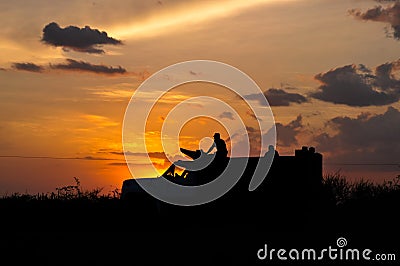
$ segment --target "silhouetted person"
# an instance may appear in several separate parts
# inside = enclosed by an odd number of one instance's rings
[[[221,159],[225,159],[227,156],[228,152],[227,150],[225,141],[220,138],[220,134],[219,133],[215,133],[213,136],[214,138],[214,142],[206,153],[207,154],[209,154],[215,147],[217,151],[215,155],[217,160]]]
[[[266,152],[264,156],[268,158],[274,158],[271,156],[278,157],[279,155],[279,154],[277,150],[276,151],[273,145],[269,145],[268,147],[268,151]]]
[[[310,147],[309,150],[310,155],[311,154],[315,154],[316,150],[315,152],[315,147]]]
[[[227,162],[227,156],[228,152],[227,150],[225,141],[221,139],[219,133],[215,133],[213,137],[215,138],[213,143],[207,152],[200,150],[193,151],[182,148],[180,148],[180,151],[189,157],[193,159],[193,161],[187,161],[179,160],[175,162],[161,175],[169,180],[175,180],[173,177],[183,180],[180,178],[186,179],[187,176],[193,172],[191,169],[195,168],[200,170],[193,171],[199,173],[202,175],[204,174],[203,180],[208,176],[210,178],[218,174],[225,169]],[[175,166],[185,169],[181,175],[175,173]],[[209,154],[213,149],[217,149],[215,156],[209,155]]]
[[[264,154],[264,157],[260,158],[260,162],[263,163],[264,168],[265,166],[270,167],[270,175],[274,175],[272,174],[276,171],[275,170],[273,166],[273,163],[276,162],[279,155],[278,151],[275,149],[273,145],[269,145],[268,147],[268,151]]]

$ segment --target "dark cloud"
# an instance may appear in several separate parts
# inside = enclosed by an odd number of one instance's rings
[[[33,156],[15,155],[0,155],[0,158],[11,158],[30,159],[45,159],[64,160],[101,160],[99,161],[114,160],[109,158],[95,157],[91,156],[79,157],[64,157],[46,156]]]
[[[107,153],[115,155],[125,155],[129,156],[131,155],[135,155],[138,153],[134,153],[129,151],[125,152],[121,151],[111,151],[107,152],[103,151],[99,151],[99,153]],[[145,154],[144,152],[143,154]]]
[[[259,129],[260,128],[255,128],[250,126],[246,126],[246,130],[248,135],[250,146],[250,154],[253,155],[257,156],[260,154],[261,146],[262,146],[261,141],[261,133]],[[235,144],[239,146],[239,147],[243,145],[244,146],[245,142],[240,142],[242,143]]]
[[[120,162],[122,163],[116,162],[112,163],[107,164],[109,165],[116,166],[127,166],[127,163],[125,162]]]
[[[148,153],[149,157],[153,158],[162,159],[167,159],[166,154],[163,152],[150,152]]]
[[[221,113],[219,116],[220,119],[224,119],[225,118],[230,120],[234,120],[233,114],[230,112],[226,111],[226,112]]]
[[[128,166],[138,167],[149,166],[149,164],[139,163],[135,163],[117,162],[112,162],[114,163],[110,163],[107,165],[116,166]],[[152,162],[152,165],[159,168],[165,168],[170,165],[169,162],[170,161],[165,161],[162,163],[158,163]]]
[[[246,114],[251,117],[255,119],[256,120],[260,121],[261,123],[262,119],[257,117],[253,112],[249,111],[247,111]]]
[[[238,133],[234,133],[234,135],[233,133],[231,137],[230,135],[225,141],[227,142],[231,142],[231,140],[240,135]]]
[[[78,61],[71,59],[65,59],[68,61],[64,64],[52,64],[49,66],[53,69],[69,70],[74,71],[80,71],[91,72],[101,74],[125,74],[127,70],[121,67],[122,66],[114,67],[102,65],[97,65],[82,61]]]
[[[349,11],[353,16],[359,19],[368,21],[368,20],[372,21],[376,21],[380,22],[389,23],[391,27],[393,32],[391,35],[394,38],[398,40],[400,39],[400,2],[396,1],[377,1],[380,2],[394,2],[387,7],[379,6],[366,10],[368,11],[363,12],[357,9],[353,9]]]
[[[400,81],[395,76],[395,71],[399,69],[400,61],[386,63],[378,66],[374,71],[363,65],[349,65],[337,68],[324,73],[317,74],[314,78],[322,83],[316,92],[310,94],[310,96],[320,100],[337,104],[345,104],[351,106],[369,106],[374,105],[378,106],[390,104],[399,100],[400,96]]]
[[[296,119],[292,121],[285,125],[280,123],[276,123],[277,144],[280,146],[289,146],[298,144],[296,136],[300,131],[303,127],[302,122],[302,117],[300,114]]]
[[[109,158],[94,157],[92,156],[87,156],[85,157],[80,158],[78,157],[74,159],[92,160],[113,160]]]
[[[33,63],[13,63],[12,66],[14,69],[26,71],[34,72],[38,73],[43,71],[45,69],[41,66]]]
[[[260,104],[265,104],[265,97],[270,105],[271,106],[288,106],[292,103],[296,103],[300,104],[304,102],[307,102],[307,99],[303,96],[299,94],[295,93],[289,93],[282,89],[270,88],[262,94],[252,94],[244,96],[245,99],[259,101]]]
[[[104,53],[104,50],[100,49],[101,45],[109,44],[112,45],[119,45],[123,43],[121,41],[108,36],[106,32],[93,29],[88,26],[81,28],[74,26],[69,26],[62,29],[57,23],[53,22],[44,27],[43,32],[42,41],[47,44],[58,47],[62,47],[66,49],[71,49],[78,52],[95,53]]]
[[[349,162],[388,163],[400,163],[400,111],[390,106],[384,114],[373,115],[364,113],[355,118],[345,117],[335,117],[326,124],[337,132],[334,136],[326,133],[318,135],[315,140],[318,144],[319,150],[331,153],[335,161]]]
[[[148,156],[152,158],[159,159],[165,159],[167,158],[164,152],[152,152],[146,153],[136,152],[126,151],[128,152],[116,151],[112,151],[108,153],[110,154],[119,155],[136,156]]]
[[[246,126],[246,130],[249,138],[250,146],[250,154],[253,156],[258,156],[261,150],[260,150],[262,146],[266,147],[266,145],[271,139],[275,140],[274,136],[276,132],[276,141],[278,146],[283,147],[289,147],[298,144],[297,136],[301,131],[303,127],[302,121],[302,117],[300,114],[295,120],[291,121],[287,124],[277,123],[275,125],[276,131],[273,128],[262,134],[263,139],[262,141],[261,135],[259,128],[255,128],[250,126]],[[245,149],[245,141],[240,141],[234,144]],[[238,135],[233,137],[229,140],[235,139],[235,137],[243,137]],[[267,142],[262,143],[263,140]]]
[[[202,74],[200,72],[196,72],[191,70],[188,72],[192,75],[196,76]]]

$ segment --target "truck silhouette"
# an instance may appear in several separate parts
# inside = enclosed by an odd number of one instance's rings
[[[322,154],[316,152],[314,147],[308,147],[304,146],[300,149],[296,150],[294,156],[275,156],[270,169],[263,183],[255,190],[251,192],[248,190],[250,181],[252,177],[258,162],[263,157],[249,157],[243,174],[233,188],[220,198],[201,207],[195,208],[198,213],[202,213],[230,217],[235,213],[236,217],[239,213],[244,214],[258,210],[272,210],[289,209],[294,210],[314,208],[321,195],[321,191],[323,172],[323,158]],[[187,216],[188,208],[184,209],[160,201],[154,198],[141,188],[135,179],[128,179],[122,182],[121,199],[131,205],[133,209],[139,213],[143,213],[156,215]],[[214,177],[212,173],[215,169],[206,169],[189,173],[186,178],[176,179],[172,177],[166,178],[172,182],[184,185],[197,185],[206,183],[212,180]],[[157,182],[158,178],[143,178],[140,182]],[[237,162],[246,158],[227,158]]]

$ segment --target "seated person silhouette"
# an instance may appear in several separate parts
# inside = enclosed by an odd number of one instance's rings
[[[207,168],[208,169],[204,169],[205,175],[206,176],[207,176],[208,181],[212,181],[213,180],[222,174],[225,170],[228,164],[229,160],[227,156],[228,152],[225,141],[221,138],[219,133],[215,133],[213,137],[214,137],[214,141],[206,153],[207,154],[208,154],[216,148],[216,152],[214,153],[214,157],[211,163]]]
[[[207,154],[209,154],[215,147],[217,151],[215,155],[216,155],[215,159],[217,160],[221,160],[226,158],[228,153],[225,141],[220,138],[220,134],[218,133],[213,134],[214,142],[206,153]]]
[[[203,155],[207,155],[213,150],[216,148],[215,159],[215,160],[219,160],[226,159],[228,153],[225,141],[220,138],[220,134],[216,132],[213,136],[214,140],[213,144],[210,147],[207,152],[204,153],[202,150],[199,150],[193,151],[182,148],[180,148],[180,151],[191,158],[195,160],[199,158]]]
[[[190,166],[196,167],[199,169],[203,168],[202,165],[206,166],[207,165],[212,164],[211,168],[212,167],[218,166],[219,168],[223,168],[225,162],[228,154],[225,141],[221,139],[219,133],[215,133],[213,137],[215,138],[213,143],[207,152],[200,150],[193,151],[182,148],[180,148],[180,151],[192,159],[194,161],[187,161],[179,160],[175,162],[164,172],[162,176],[169,178],[175,177],[180,178],[186,178],[191,171],[187,169],[194,168]],[[175,173],[175,167],[177,166],[185,169],[181,175]],[[217,151],[213,157],[209,153],[216,148]]]
[[[199,150],[200,157],[193,156],[193,161],[184,160],[180,160],[176,161],[172,164],[170,166],[162,175],[163,177],[172,182],[183,185],[196,185],[198,178],[202,178],[202,169],[206,169],[212,163],[214,156],[206,154],[203,150]],[[179,169],[184,169],[182,174],[175,173],[176,167],[181,168]],[[192,151],[187,150],[185,151],[189,151],[189,154],[193,154]]]

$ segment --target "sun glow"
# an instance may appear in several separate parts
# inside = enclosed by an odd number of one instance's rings
[[[172,11],[159,14],[156,16],[152,16],[143,21],[137,22],[133,22],[127,25],[125,24],[109,29],[116,36],[123,39],[126,38],[130,38],[151,37],[188,27],[191,25],[199,24],[201,22],[208,21],[229,16],[249,8],[256,7],[263,4],[275,2],[292,1],[294,0],[255,0],[251,1],[236,0],[228,1],[213,2],[201,5],[197,4],[188,9],[187,6]]]

